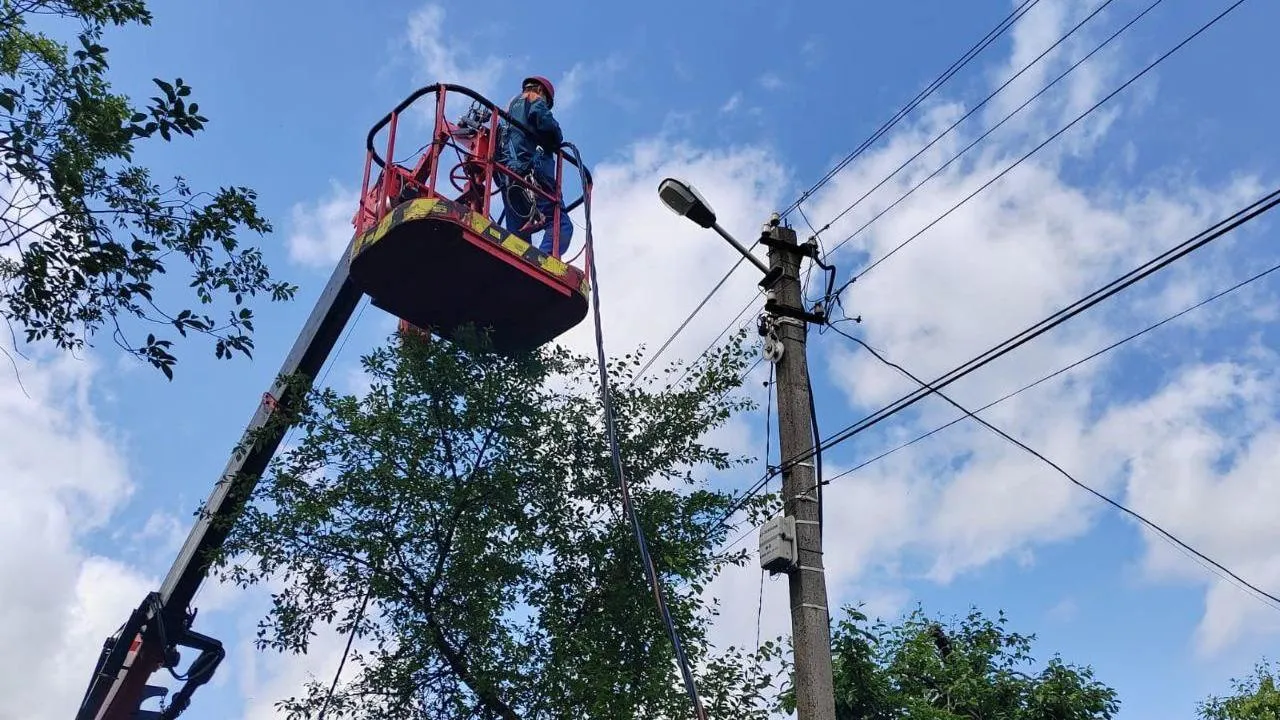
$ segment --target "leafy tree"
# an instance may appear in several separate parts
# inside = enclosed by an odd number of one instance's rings
[[[356,676],[334,692],[327,716],[372,718],[683,719],[691,714],[618,491],[602,421],[595,362],[560,349],[545,349],[534,357],[507,358],[409,336],[362,359],[372,387],[359,398],[316,389],[292,418],[305,434],[266,474],[224,549],[220,573],[243,585],[278,581],[271,611],[260,626],[259,647],[305,653],[317,624],[333,622],[341,633],[355,630],[366,650],[352,653]],[[712,717],[767,718],[779,646],[767,644],[757,653],[730,648],[718,655],[708,647],[704,625],[717,608],[702,596],[702,588],[721,568],[746,561],[746,551],[716,555],[728,531],[719,521],[733,498],[702,486],[701,472],[725,472],[745,461],[704,444],[701,438],[749,403],[734,396],[746,359],[741,336],[694,369],[685,387],[660,391],[626,384],[640,363],[632,354],[610,364],[624,467],[675,624],[698,675],[705,705]],[[329,690],[327,678],[280,705],[290,718],[315,717]]]
[[[916,610],[896,624],[872,623],[857,609],[850,608],[833,632],[833,654],[837,717],[843,720],[885,720],[901,718],[916,720],[1105,720],[1113,717],[1120,707],[1114,690],[1094,679],[1091,669],[1066,664],[1055,655],[1039,672],[1031,674],[1018,669],[1031,664],[1032,637],[1007,630],[1003,612],[993,621],[974,609],[966,618],[947,623]],[[785,699],[789,710],[793,701]]]
[[[257,211],[255,192],[245,187],[224,187],[214,193],[194,191],[180,176],[164,186],[132,158],[139,141],[171,140],[178,135],[194,136],[207,122],[183,80],[152,80],[159,91],[144,108],[113,92],[107,78],[107,48],[100,43],[106,26],[150,25],[151,15],[143,0],[0,0],[0,154],[3,158],[0,215],[0,315],[22,328],[28,342],[51,340],[59,348],[75,351],[106,326],[116,344],[173,377],[172,333],[209,335],[219,359],[252,352],[253,313],[243,301],[264,292],[277,301],[290,299],[297,288],[272,279],[257,247],[242,248],[235,234],[241,226],[262,235],[272,228]],[[179,260],[191,266],[190,286],[201,310],[179,309],[157,299],[155,282]],[[74,50],[31,26],[52,24],[56,19],[76,26]],[[151,330],[144,342],[133,343],[121,321],[132,319]],[[226,319],[218,322],[211,315],[215,300],[223,301]]]
[[[1226,697],[1212,696],[1198,706],[1198,716],[1204,720],[1280,720],[1280,691],[1277,687],[1280,682],[1280,675],[1270,662],[1263,661],[1255,666],[1253,675],[1243,680],[1232,680],[1233,694]]]

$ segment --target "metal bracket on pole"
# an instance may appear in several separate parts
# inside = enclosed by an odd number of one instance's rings
[[[791,317],[804,322],[821,325],[826,324],[828,317],[826,312],[820,305],[813,312],[807,311],[800,307],[792,307],[778,302],[771,292],[766,299],[764,311],[775,316]],[[780,240],[772,236],[771,229],[776,223],[772,219],[765,227],[758,241],[761,245],[787,253],[797,254],[819,261],[816,243],[811,242],[804,245],[798,245]],[[779,272],[779,267],[774,269]]]
[[[808,323],[817,324],[821,325],[826,323],[827,317],[826,312],[820,309],[815,312],[811,312],[783,305],[772,299],[767,299],[764,308],[765,312],[780,316],[793,318]]]

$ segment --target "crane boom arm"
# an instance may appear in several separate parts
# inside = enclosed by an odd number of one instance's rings
[[[257,435],[256,442],[234,452],[158,592],[150,593],[128,619],[118,635],[107,640],[75,720],[167,720],[181,712],[195,687],[206,682],[224,653],[219,642],[189,629],[195,615],[187,610],[206,574],[214,554],[223,546],[233,521],[237,519],[282,441],[286,429],[277,425],[258,435],[278,406],[288,407],[309,390],[353,314],[361,296],[348,274],[349,245],[343,254],[281,368],[269,392],[259,404],[246,429],[245,439]],[[189,668],[187,686],[180,690],[164,713],[140,710],[141,703],[150,697],[164,695],[168,690],[146,685],[153,671],[175,664],[174,646],[196,647],[202,653]],[[281,381],[298,373],[305,377],[305,382],[286,385]]]

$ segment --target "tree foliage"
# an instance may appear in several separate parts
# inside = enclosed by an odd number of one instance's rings
[[[228,541],[220,572],[244,586],[276,580],[281,587],[258,635],[260,647],[305,653],[318,624],[333,622],[341,633],[356,628],[355,676],[334,693],[327,716],[373,718],[598,718],[604,720],[688,718],[691,710],[675,670],[673,651],[646,581],[631,528],[623,514],[602,421],[595,362],[560,349],[544,349],[537,357],[506,358],[411,336],[363,358],[372,387],[360,397],[316,389],[294,419],[305,436],[270,469]],[[733,498],[705,486],[702,474],[726,472],[746,461],[705,444],[703,437],[749,403],[734,395],[747,357],[739,338],[695,369],[681,388],[658,391],[626,383],[640,362],[634,355],[609,363],[625,469],[678,632],[697,671],[704,701],[712,717],[766,718],[778,646],[713,653],[703,627],[716,609],[701,590],[723,567],[744,562],[747,553],[715,554],[728,531],[719,520]],[[281,705],[288,718],[314,717],[329,690],[327,679]]]
[[[1280,682],[1280,673],[1270,662],[1264,661],[1256,665],[1251,676],[1243,680],[1232,680],[1232,694],[1226,697],[1213,696],[1201,703],[1198,709],[1198,716],[1204,720],[1280,720],[1280,690],[1277,686]]]
[[[290,299],[297,288],[272,279],[257,247],[241,247],[236,232],[242,227],[260,234],[270,232],[269,222],[258,214],[255,191],[244,187],[221,187],[216,193],[194,191],[181,176],[163,184],[132,159],[138,142],[195,135],[207,123],[184,80],[153,79],[157,92],[145,106],[135,106],[126,96],[114,93],[107,79],[107,48],[100,43],[107,26],[150,25],[151,16],[143,0],[0,0],[0,154],[3,158],[3,203],[0,207],[0,313],[24,332],[27,342],[51,341],[61,349],[78,349],[105,326],[117,344],[172,376],[176,358],[171,352],[173,334],[198,333],[212,338],[219,359],[252,352],[253,313],[244,300],[264,292],[277,301]],[[180,260],[189,265],[196,309],[179,309],[158,298],[158,278]],[[75,41],[70,47],[35,29],[57,21],[75,26]],[[122,321],[134,320],[149,330],[145,341],[137,342]],[[215,321],[213,305],[221,299],[226,319]]]
[[[1027,673],[1032,663],[1031,648],[1034,638],[1007,630],[1003,613],[993,620],[974,610],[965,618],[949,622],[926,616],[919,608],[897,623],[872,622],[858,609],[849,609],[832,634],[837,716],[841,720],[886,720],[909,717],[913,720],[1106,720],[1113,717],[1119,706],[1115,690],[1095,680],[1090,668],[1067,664],[1055,655],[1036,673]]]

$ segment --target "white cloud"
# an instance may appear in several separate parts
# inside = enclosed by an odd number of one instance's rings
[[[787,177],[777,157],[768,149],[749,147],[709,151],[666,137],[634,143],[622,156],[594,165],[593,222],[607,347],[611,353],[626,351],[643,342],[653,351],[740,256],[720,238],[671,213],[657,198],[658,184],[667,176],[681,177],[695,185],[709,201],[726,229],[749,245],[757,236],[770,208],[778,206]],[[737,313],[746,299],[757,293],[755,270],[739,270],[667,351],[666,358],[693,357]],[[591,317],[562,337],[562,343],[587,353],[595,346]],[[578,230],[570,253],[581,248],[585,233]]]
[[[1190,366],[1158,393],[1141,402],[1119,409],[1099,426],[1099,435],[1117,446],[1113,452],[1128,459],[1128,496],[1132,506],[1190,544],[1264,590],[1280,590],[1280,556],[1274,549],[1280,541],[1280,527],[1270,510],[1280,504],[1280,485],[1273,481],[1280,456],[1280,421],[1269,400],[1275,397],[1280,384],[1273,373],[1276,356],[1271,353],[1253,363],[1221,363]],[[1216,579],[1203,564],[1146,530],[1149,549],[1144,568],[1154,578],[1173,578],[1207,585],[1206,610],[1195,636],[1199,650],[1210,655],[1238,640],[1280,630],[1273,608],[1239,590],[1221,572]]]
[[[602,60],[575,63],[571,69],[563,75],[556,85],[555,109],[557,116],[563,118],[571,112],[593,87],[598,91],[608,91],[612,80],[623,67],[621,56],[616,53]]]
[[[1073,597],[1065,597],[1049,609],[1047,614],[1049,619],[1055,623],[1064,624],[1072,622],[1080,613],[1080,609],[1078,604]]]
[[[743,99],[743,96],[741,92],[736,92],[728,99],[720,109],[723,112],[732,112],[740,106]]]
[[[813,37],[805,41],[801,48],[801,55],[806,65],[811,67],[816,65],[821,60],[823,53],[823,44],[819,38]]]
[[[845,306],[865,319],[857,334],[917,375],[931,379],[1015,333],[1261,194],[1257,180],[1245,177],[1212,188],[1184,177],[1153,187],[1122,191],[1068,182],[1058,167],[1063,152],[1108,165],[1095,151],[1116,113],[1132,111],[1140,86],[1121,96],[1109,115],[1095,119],[1073,140],[1051,146],[969,201],[859,281],[845,294]],[[1168,519],[1176,530],[1273,589],[1280,585],[1273,544],[1258,540],[1257,508],[1270,506],[1254,470],[1224,471],[1194,451],[1197,438],[1207,448],[1240,443],[1241,429],[1184,398],[1204,371],[1185,333],[1162,359],[1173,377],[1140,394],[1111,380],[1117,357],[1109,356],[989,411],[986,417],[1101,490]],[[1102,506],[1043,464],[972,422],[967,422],[831,486],[832,506],[847,514],[831,526],[827,545],[850,549],[830,558],[833,587],[852,587],[875,570],[906,580],[923,575],[938,583],[1000,559],[1034,563],[1036,547],[1077,537],[1090,530]],[[968,157],[931,180],[842,248],[836,260],[845,275],[910,238],[1142,65],[1109,57],[1088,63]],[[965,379],[946,391],[962,403],[980,406],[1228,283],[1227,263],[1210,252],[1184,263]],[[849,166],[804,207],[816,222],[833,217],[957,118],[963,108],[940,99],[923,117],[899,127],[884,143]],[[914,389],[913,384],[840,338],[817,344],[811,366],[829,371],[850,402],[851,420]],[[963,126],[823,233],[827,248],[848,236],[942,164],[982,130]],[[1244,608],[1256,602],[1217,583],[1210,590],[1199,636],[1202,649],[1222,649],[1258,619]],[[997,81],[1038,53],[1082,15],[1080,9],[1042,3],[1015,32],[1015,51]],[[930,398],[911,416],[895,418],[892,432],[868,433],[852,443],[863,458],[957,415],[946,403]],[[996,107],[1014,107],[1079,55],[1082,39],[1026,81]],[[1127,461],[1137,458],[1162,469],[1149,475],[1125,473]],[[1158,568],[1168,549],[1148,538],[1147,565]],[[849,485],[873,496],[836,503],[845,489]],[[1250,369],[1271,362],[1264,356],[1239,358]],[[1160,429],[1196,427],[1176,437]],[[988,122],[1004,116],[993,107]]]
[[[1047,135],[1085,111],[1141,67],[1125,68],[1123,72],[1115,56],[1123,41],[1121,35],[1076,68],[1052,90],[1036,100],[1036,109],[1012,128],[1026,139]],[[1022,74],[988,105],[985,111],[988,121],[993,122],[1011,112],[1098,46],[1137,11],[1131,13],[1103,10],[1087,22],[1067,40]],[[1006,63],[996,67],[992,87],[998,86],[1056,43],[1064,34],[1096,9],[1097,3],[1041,3],[1025,14],[1012,29],[1013,48]],[[1117,109],[1104,107],[1090,115],[1087,124],[1083,122],[1064,135],[1052,152],[1084,152],[1102,136],[1116,116]]]
[[[297,203],[291,208],[290,229],[286,242],[291,261],[307,266],[320,269],[331,268],[349,243],[354,233],[354,227],[351,222],[357,210],[359,199],[359,190],[349,188],[332,181],[328,197],[312,203]]]
[[[1169,176],[1154,186],[1124,192],[1067,181],[1059,165],[1064,153],[1107,165],[1095,150],[1114,117],[1148,101],[1153,74],[1116,100],[1116,107],[1050,146],[912,242],[846,292],[844,305],[867,320],[857,332],[923,378],[931,378],[1022,329],[1255,196],[1260,185],[1248,177],[1210,188],[1190,178]],[[1270,421],[1257,420],[1248,444],[1205,403],[1170,401],[1212,380],[1192,351],[1169,350],[1169,377],[1140,392],[1111,385],[1119,355],[1108,356],[989,411],[986,416],[1095,487],[1143,508],[1259,583],[1280,586],[1273,543],[1250,540],[1273,530],[1259,509],[1275,506],[1264,485]],[[828,488],[828,558],[831,607],[872,597],[886,613],[905,603],[902,584],[922,577],[940,583],[1002,559],[1035,563],[1037,547],[1080,537],[1105,510],[1058,474],[969,421],[838,482]],[[644,341],[652,353],[737,258],[732,248],[663,208],[655,193],[663,176],[685,177],[699,187],[730,231],[749,244],[770,209],[784,205],[789,172],[772,150],[756,147],[717,149],[691,146],[669,131],[592,165],[596,180],[594,217],[607,348],[616,355]],[[1142,65],[1105,54],[1092,59],[1049,94],[843,247],[836,258],[843,277],[915,234]],[[950,388],[947,393],[969,406],[981,405],[1204,295],[1237,274],[1211,253],[1171,268],[1139,290],[1096,309]],[[804,208],[815,223],[833,217],[957,118],[964,108],[942,97],[921,118],[905,123],[825,186]],[[854,418],[915,388],[912,384],[831,333],[811,341],[811,367],[841,386]],[[1198,641],[1205,651],[1223,648],[1259,622],[1255,602],[1219,582],[1188,574],[1163,543],[1149,538],[1145,563],[1149,577],[1209,584]],[[967,144],[982,130],[962,126],[822,235],[828,248],[857,229]],[[680,336],[666,357],[692,358],[756,294],[754,273],[741,269]],[[993,86],[1038,53],[1084,14],[1073,5],[1041,3],[1014,32],[1014,51],[992,78]],[[726,599],[713,635],[722,642],[754,640],[758,568],[752,566],[721,578],[710,591]],[[957,415],[950,406],[930,398],[913,413],[832,453],[829,476],[855,445],[863,458]],[[1092,30],[1058,51],[972,122],[997,121],[1101,38]],[[776,581],[765,587],[765,636],[786,631],[785,592]],[[1192,442],[1247,447],[1228,470],[1207,451],[1188,457]],[[559,341],[581,352],[593,351],[591,316]],[[742,423],[725,437],[733,445],[758,436],[758,423]],[[1271,356],[1252,351],[1238,358],[1245,379]],[[1237,302],[1223,319],[1238,319],[1261,310]],[[572,70],[563,82],[575,97],[582,78]],[[1127,472],[1134,457],[1158,471]],[[584,233],[578,228],[570,255],[581,249]],[[828,434],[840,420],[823,419]]]
[[[769,72],[762,75],[759,79],[759,83],[764,89],[772,91],[780,89],[784,83],[781,77],[777,73]]]
[[[144,577],[137,569],[94,553],[86,547],[88,533],[104,528],[129,497],[132,486],[115,441],[99,425],[88,397],[94,366],[65,356],[21,364],[23,391],[11,371],[0,377],[0,465],[0,546],[11,550],[0,555],[0,581],[6,589],[0,596],[0,644],[9,649],[0,660],[0,693],[5,699],[0,718],[45,718],[65,718],[74,713],[103,644],[159,579]]]
[[[471,88],[490,98],[498,88],[498,83],[506,67],[503,59],[489,54],[473,57],[465,42],[454,40],[455,30],[445,31],[446,10],[441,6],[430,2],[411,14],[408,21],[408,42],[420,61],[420,76],[423,82],[440,82],[460,84]]]

